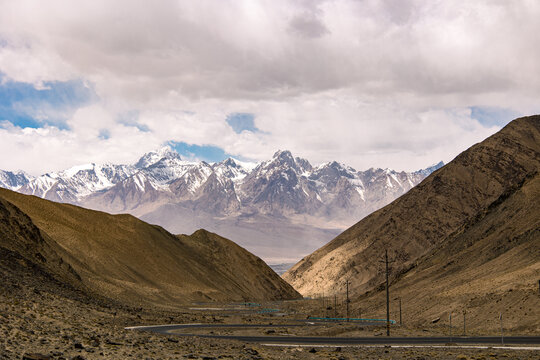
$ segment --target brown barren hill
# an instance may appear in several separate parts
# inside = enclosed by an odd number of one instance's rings
[[[60,249],[54,241],[40,231],[28,216],[11,203],[0,198],[0,273],[5,287],[9,278],[15,285],[22,280],[13,272],[19,272],[21,276],[31,277],[38,273],[48,280],[44,280],[46,286],[53,284],[64,284],[73,288],[81,288],[81,279],[69,264],[65,263],[58,253]]]
[[[406,279],[410,285],[422,283],[415,291],[426,291],[431,287],[444,283],[448,295],[465,285],[472,293],[484,294],[511,286],[537,289],[540,257],[538,175],[540,167],[540,115],[515,119],[499,132],[462,153],[447,165],[432,174],[420,184],[387,206],[366,217],[323,247],[303,259],[282,276],[304,295],[342,293],[346,279],[352,280],[353,294],[361,294],[381,286],[383,279],[383,267],[380,262],[387,248],[393,261],[391,280]],[[452,281],[445,275],[453,275]]]
[[[446,320],[452,312],[461,326],[464,310],[468,319],[468,329],[499,331],[499,314],[503,314],[507,334],[540,333],[540,239],[540,174],[536,172],[503,194],[486,209],[464,224],[427,254],[418,260],[417,266],[395,279],[391,287],[392,299],[402,298],[408,321],[420,325],[438,317]],[[384,314],[384,293],[373,294],[371,301],[359,301],[364,306],[371,302],[379,313]],[[392,316],[397,319],[396,304],[393,300]]]
[[[98,294],[127,303],[138,304],[169,305],[197,300],[266,300],[298,298],[299,294],[276,274],[261,260],[228,240],[201,230],[190,236],[174,236],[160,227],[148,224],[130,215],[114,215],[59,203],[0,189],[0,198],[5,209],[3,218],[8,225],[2,227],[12,240],[4,241],[0,244],[9,251],[31,257],[43,258],[44,263],[66,263],[63,277],[80,277],[82,286]],[[13,214],[22,221],[26,228],[16,225]],[[26,251],[28,243],[32,243],[32,251]],[[212,252],[212,246],[216,246],[219,252]],[[59,269],[53,268],[52,273],[60,273]],[[36,241],[44,245],[33,245]]]
[[[203,273],[205,277],[205,281],[212,284],[223,293],[232,294],[272,294],[274,299],[280,299],[301,298],[297,291],[291,292],[293,286],[283,286],[282,282],[276,281],[276,273],[258,257],[250,253],[232,241],[205,230],[199,230],[191,235],[176,235],[185,244],[202,264],[212,264]],[[259,296],[244,297],[244,299],[264,299]]]

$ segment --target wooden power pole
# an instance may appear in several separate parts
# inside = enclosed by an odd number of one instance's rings
[[[387,319],[386,323],[387,331],[387,336],[390,336],[390,322],[389,301],[389,276],[388,257],[388,253],[386,248],[385,250],[385,254],[386,274],[386,311]]]
[[[349,296],[349,280],[347,280],[346,283],[346,314],[347,322],[349,322],[349,301],[350,303]]]
[[[402,324],[402,307],[401,296],[399,299],[399,315],[400,327]]]

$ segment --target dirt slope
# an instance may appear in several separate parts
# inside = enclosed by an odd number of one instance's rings
[[[462,226],[444,241],[418,260],[415,266],[401,275],[392,274],[391,295],[391,319],[399,319],[398,297],[402,299],[404,319],[407,325],[447,327],[450,312],[454,318],[454,324],[458,324],[455,333],[461,334],[464,310],[466,314],[468,333],[496,333],[500,330],[499,313],[503,313],[505,332],[509,335],[540,334],[540,300],[538,285],[540,277],[540,217],[537,212],[540,195],[540,177],[537,173],[503,195],[482,213]],[[352,309],[357,313],[360,309],[379,317],[385,318],[385,293],[380,285],[379,289],[354,298]],[[437,318],[443,319],[433,326],[430,321]]]
[[[84,290],[79,276],[68,263],[64,262],[58,253],[59,249],[55,242],[37,228],[29,217],[12,204],[0,198],[0,272],[3,284],[6,288],[10,284],[17,286],[29,280],[34,280],[41,276],[40,282],[44,287],[53,286],[58,292],[58,285],[62,284],[72,290]]]
[[[190,249],[190,251],[201,264],[212,264],[204,270],[205,282],[212,284],[223,293],[232,294],[272,294],[274,299],[283,299],[292,298],[295,294],[291,292],[292,287],[286,286],[277,281],[275,272],[259,258],[231,241],[216,234],[203,230],[199,230],[191,235],[180,235],[176,236]]]
[[[437,249],[441,249],[434,258],[442,261],[451,257],[456,252],[463,251],[464,243],[474,246],[478,255],[455,259],[455,266],[461,269],[457,281],[466,281],[470,276],[466,270],[476,268],[475,264],[489,254],[494,257],[486,266],[490,274],[499,274],[505,282],[536,283],[534,279],[524,279],[508,269],[508,264],[517,265],[521,271],[530,275],[532,270],[538,279],[538,251],[531,257],[522,256],[522,252],[538,250],[538,220],[540,216],[539,198],[535,188],[540,167],[540,115],[514,120],[498,133],[465,151],[450,163],[434,173],[416,187],[389,205],[367,217],[297,264],[283,276],[288,281],[300,292],[306,295],[341,292],[345,279],[352,279],[353,293],[360,294],[379,285],[383,281],[381,261],[385,248],[389,250],[392,258],[397,261],[393,264],[393,278],[412,269],[422,257]],[[495,218],[494,209],[505,209],[504,214]],[[513,214],[519,214],[511,223],[508,218]],[[507,242],[510,235],[518,240]],[[483,293],[486,288],[478,288],[478,294]],[[415,274],[413,283],[419,281]],[[492,222],[488,225],[488,214]],[[523,199],[518,202],[515,197]]]
[[[0,189],[0,197],[5,208],[20,209],[18,216],[24,220],[33,233],[38,233],[46,240],[44,248],[35,247],[37,253],[48,263],[63,261],[69,265],[80,279],[80,283],[94,292],[124,302],[143,304],[168,305],[196,300],[250,300],[291,298],[298,297],[297,293],[262,262],[245,250],[215,235],[200,231],[192,237],[186,236],[177,237],[156,226],[145,223],[129,215],[112,215],[65,204],[61,204]],[[235,254],[235,262],[229,262],[218,255],[211,256],[209,251],[199,253],[196,243],[210,238],[220,245],[223,253],[230,251]],[[14,238],[17,245],[7,249],[17,253],[24,252],[29,235],[23,234]],[[5,233],[21,232],[16,226],[10,225],[5,227]],[[257,287],[249,286],[256,282],[265,284]],[[60,271],[52,267],[51,272],[55,274]],[[10,221],[12,217],[8,214],[6,218]]]
[[[498,316],[501,311],[504,315],[506,327],[516,332],[540,333],[540,300],[538,284],[540,277],[540,216],[539,211],[540,189],[540,175],[536,173],[514,189],[504,194],[485,211],[467,223],[418,262],[418,266],[393,283],[393,295],[408,299],[409,318],[418,320],[435,318],[439,315],[446,319],[449,313],[460,314],[465,310],[468,314],[470,328],[491,328],[498,329]]]

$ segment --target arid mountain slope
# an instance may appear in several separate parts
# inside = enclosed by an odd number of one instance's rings
[[[292,293],[290,286],[276,286],[276,273],[261,260],[233,242],[218,235],[204,230],[199,230],[191,235],[178,235],[177,237],[190,249],[190,253],[203,264],[211,264],[203,273],[205,282],[212,284],[220,291],[227,294],[271,294],[272,298],[283,299],[293,298],[296,294]],[[251,295],[252,299],[257,297]]]
[[[399,305],[396,300],[400,298],[402,302],[403,318],[406,324],[422,327],[438,327],[447,330],[449,316],[452,312],[457,329],[453,332],[461,335],[463,326],[463,312],[466,312],[466,331],[470,334],[496,333],[500,331],[499,314],[503,314],[505,335],[540,334],[540,300],[537,281],[540,277],[540,217],[538,213],[538,202],[540,198],[540,175],[536,173],[503,195],[482,213],[462,226],[445,241],[420,258],[412,268],[401,274],[391,271],[391,319],[399,319]],[[385,314],[385,292],[382,285],[375,290],[353,296],[352,311],[384,318]],[[438,318],[442,320],[432,326],[431,320]]]
[[[184,236],[177,237],[158,227],[143,222],[130,215],[112,215],[65,204],[61,204],[17,193],[0,188],[0,197],[9,208],[17,208],[29,216],[19,215],[29,223],[29,228],[45,237],[54,251],[38,252],[43,257],[50,255],[45,262],[58,261],[57,256],[71,266],[81,279],[82,285],[96,293],[128,303],[147,303],[165,305],[193,300],[212,300],[273,299],[294,298],[299,295],[261,261],[243,249],[216,235],[200,231],[192,237]],[[235,262],[226,262],[227,258],[212,254],[208,251],[197,252],[205,246],[197,246],[197,241],[212,241],[220,246],[223,254],[234,253]],[[28,236],[23,234],[20,241],[27,241]],[[257,288],[251,285],[256,282],[261,283]],[[11,226],[11,232],[18,231]],[[18,247],[24,249],[25,244]]]
[[[470,232],[480,231],[480,221],[487,213],[528,181],[534,180],[540,170],[540,115],[514,120],[498,133],[465,151],[450,163],[432,174],[416,187],[389,205],[367,217],[309,256],[305,258],[284,275],[285,279],[304,295],[312,294],[340,292],[345,279],[352,279],[355,293],[362,293],[380,284],[383,278],[379,261],[387,248],[396,261],[393,265],[394,275],[405,272],[413,267],[421,257],[440,246],[454,242],[462,229],[468,226]],[[522,214],[534,224],[540,216],[538,206]],[[533,244],[539,241],[537,232],[533,231],[527,239]],[[494,240],[482,243],[488,248],[481,251],[489,253]],[[504,226],[499,229],[501,242],[508,230]],[[514,203],[518,208],[509,210],[508,214],[518,211],[519,203]],[[538,203],[538,198],[532,197],[532,203]],[[478,236],[477,241],[483,240],[485,236]],[[528,196],[534,196],[535,192],[527,192]],[[521,228],[517,227],[515,231],[520,232]],[[463,267],[467,264],[456,264]]]
[[[488,329],[499,329],[498,315],[502,312],[504,316],[505,327],[517,333],[529,332],[538,334],[540,330],[540,298],[538,294],[538,280],[540,276],[540,217],[538,204],[540,200],[540,174],[537,172],[503,194],[483,212],[464,224],[444,241],[419,260],[417,266],[396,279],[392,287],[392,298],[401,297],[406,304],[407,315],[410,320],[421,322],[439,317],[446,319],[451,311],[461,319],[463,310],[467,312],[469,328]],[[385,301],[379,301],[380,306]]]
[[[29,217],[11,203],[0,198],[0,271],[4,283],[9,278],[16,279],[15,283],[21,280],[12,274],[18,267],[21,276],[25,277],[36,276],[39,272],[46,280],[41,281],[47,285],[63,283],[74,288],[81,288],[82,284],[79,276],[70,265],[63,261],[58,253],[60,249],[55,242],[37,228]]]

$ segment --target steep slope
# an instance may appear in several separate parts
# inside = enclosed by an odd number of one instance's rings
[[[40,231],[28,216],[8,201],[0,198],[0,271],[5,287],[10,279],[14,279],[13,284],[20,282],[20,276],[28,278],[35,277],[38,273],[43,277],[42,282],[44,286],[56,286],[61,283],[77,288],[82,288],[81,279],[69,264],[65,263],[59,254],[61,250],[54,241]],[[20,274],[12,274],[17,267]]]
[[[394,259],[393,272],[395,276],[413,267],[421,257],[440,245],[450,242],[464,226],[475,227],[486,211],[497,204],[527,181],[537,176],[540,166],[540,115],[515,120],[498,133],[465,151],[450,163],[432,174],[420,184],[389,205],[360,221],[323,247],[299,262],[283,277],[303,294],[339,292],[345,279],[352,279],[355,293],[361,293],[380,284],[383,279],[379,261],[387,248]],[[532,221],[540,216],[538,206],[523,214]],[[539,241],[535,232],[531,242]],[[501,228],[501,234],[507,231]],[[537,197],[531,200],[538,202]]]
[[[517,333],[526,331],[538,334],[540,330],[540,298],[538,294],[538,280],[540,276],[540,214],[538,206],[540,199],[540,173],[536,172],[503,194],[484,211],[466,223],[428,254],[419,260],[417,266],[396,281],[392,289],[393,295],[408,300],[408,317],[412,320],[420,321],[441,316],[447,319],[449,313],[459,314],[467,310],[470,328],[488,328],[499,329],[498,315],[503,312],[505,319],[505,326]]]
[[[277,299],[286,299],[294,297],[290,287],[281,285],[276,279],[276,274],[262,260],[231,241],[213,233],[203,230],[199,230],[191,235],[178,235],[179,239],[185,244],[202,264],[211,264],[204,273],[205,282],[212,284],[220,291],[227,294],[270,294]],[[254,273],[254,269],[259,270]]]
[[[499,314],[503,314],[506,335],[535,334],[540,333],[540,300],[537,281],[540,277],[540,216],[537,211],[540,198],[540,176],[537,172],[504,193],[483,212],[464,224],[444,241],[419,259],[410,270],[401,274],[391,273],[391,318],[399,319],[399,309],[396,299],[401,299],[404,317],[406,324],[426,327],[433,319],[442,318],[442,324],[430,325],[445,328],[450,314],[454,315],[454,324],[458,323],[458,334],[462,332],[463,316],[466,311],[466,328],[468,333],[500,332]],[[372,291],[365,295],[353,298],[352,311],[374,314],[384,318],[385,310],[385,293],[380,285],[379,291]]]
[[[111,215],[66,204],[55,203],[32,196],[22,195],[8,190],[0,189],[0,198],[14,205],[27,215],[43,235],[56,244],[58,255],[80,275],[82,284],[98,294],[131,303],[146,303],[166,305],[193,300],[214,300],[271,299],[294,298],[299,295],[261,261],[255,261],[253,255],[223,239],[215,240],[215,235],[210,236],[221,246],[223,255],[227,253],[227,247],[234,247],[229,251],[235,254],[235,263],[227,263],[227,259],[212,255],[208,252],[198,253],[195,244],[202,235],[196,234],[192,237],[176,237],[163,229],[143,222],[130,215]],[[255,278],[266,285],[253,290],[251,285]],[[213,269],[227,269],[219,277]]]

